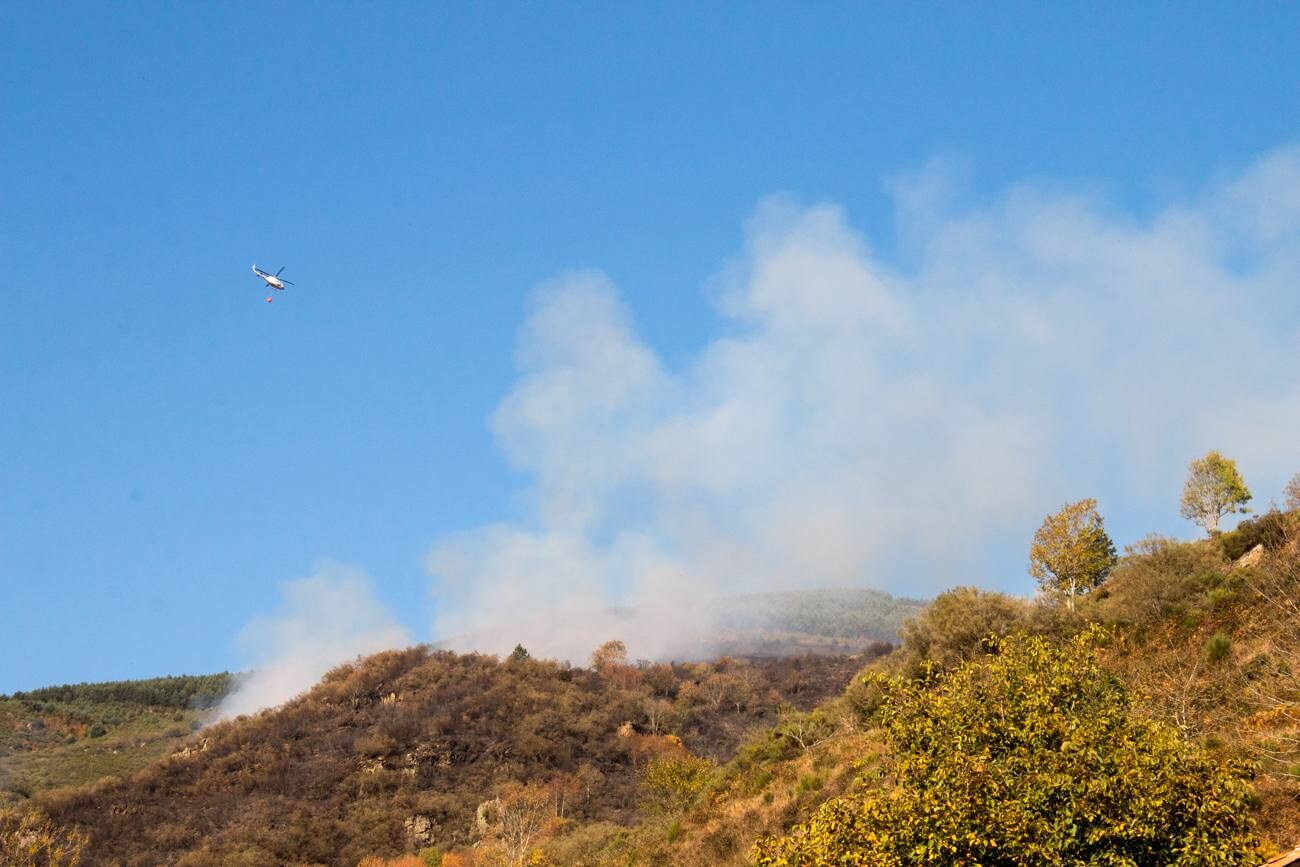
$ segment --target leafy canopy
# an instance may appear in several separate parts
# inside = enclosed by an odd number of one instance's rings
[[[1064,505],[1057,513],[1048,516],[1035,534],[1031,545],[1029,571],[1046,593],[1065,598],[1070,609],[1074,608],[1074,598],[1098,586],[1117,563],[1115,547],[1105,530],[1103,519],[1097,511],[1094,498]]]
[[[1175,865],[1209,867],[1258,864],[1258,841],[1248,820],[1248,786],[1166,725],[1133,714],[1123,684],[1099,667],[1096,647],[1105,633],[1097,627],[1056,647],[1041,637],[1012,637],[998,642],[997,655],[970,662],[943,679],[879,680],[887,695],[879,716],[892,751],[887,768],[894,785],[830,800],[787,838],[762,838],[752,852],[759,867],[802,865],[968,865],[1034,867],[1053,865]]]
[[[1225,457],[1216,451],[1210,451],[1204,456],[1191,462],[1181,501],[1181,516],[1201,526],[1210,534],[1217,532],[1219,521],[1226,514],[1250,511],[1245,505],[1252,496],[1237,468],[1235,461]]]

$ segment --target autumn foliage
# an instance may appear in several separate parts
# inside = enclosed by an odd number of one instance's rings
[[[429,867],[428,862],[415,855],[405,855],[390,859],[373,856],[365,858],[358,862],[358,867]]]
[[[1248,784],[1170,727],[1135,714],[1123,684],[1099,665],[1097,646],[1105,634],[1094,628],[1058,646],[1041,637],[1003,639],[996,654],[972,661],[935,683],[924,679],[882,682],[888,696],[879,715],[892,751],[886,773],[893,784],[829,801],[789,836],[761,840],[753,852],[759,867],[834,864],[869,864],[884,867],[967,864],[1031,867],[1066,864],[1121,865],[1191,865],[1245,867],[1259,863],[1259,843],[1249,818]]]
[[[81,863],[87,837],[74,827],[59,826],[34,810],[23,811],[0,808],[0,863],[8,867],[73,867]]]
[[[1094,499],[1085,499],[1062,507],[1058,512],[1048,516],[1035,534],[1030,549],[1030,573],[1050,596],[1064,599],[1068,608],[1073,611],[1076,597],[1091,591],[1105,579],[1117,562],[1115,546],[1106,532]]]

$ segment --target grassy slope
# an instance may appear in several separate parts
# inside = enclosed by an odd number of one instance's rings
[[[43,790],[92,782],[103,777],[130,774],[175,750],[212,713],[204,709],[218,700],[229,686],[228,674],[206,676],[158,678],[148,680],[61,686],[0,697],[0,803],[22,801]]]
[[[1235,566],[1230,558],[1241,550],[1233,533],[1219,541],[1165,547],[1131,560],[1109,593],[1092,601],[1088,613],[1116,626],[1117,634],[1108,662],[1144,699],[1145,711],[1181,729],[1186,736],[1208,744],[1225,757],[1251,763],[1256,768],[1257,822],[1262,833],[1275,845],[1288,848],[1300,842],[1300,538],[1279,547],[1256,565]]]

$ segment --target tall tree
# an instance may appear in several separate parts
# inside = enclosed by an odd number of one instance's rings
[[[1097,511],[1095,499],[1085,499],[1063,506],[1057,513],[1048,516],[1034,536],[1030,551],[1029,571],[1046,593],[1065,598],[1069,609],[1073,611],[1075,597],[1091,590],[1103,581],[1117,562],[1115,547],[1105,530],[1103,519]]]
[[[600,645],[593,653],[591,659],[593,669],[602,674],[606,674],[618,667],[626,665],[627,659],[626,645],[621,640],[611,640]]]
[[[1226,514],[1251,511],[1244,505],[1253,497],[1241,477],[1234,460],[1225,457],[1216,451],[1210,451],[1204,457],[1191,461],[1181,503],[1181,516],[1203,527],[1210,536],[1217,532],[1220,519]]]
[[[512,781],[506,784],[498,797],[479,806],[475,822],[480,833],[499,844],[509,867],[522,867],[529,855],[534,844],[547,834],[548,826],[556,811],[556,797],[552,788],[537,782],[523,783]]]

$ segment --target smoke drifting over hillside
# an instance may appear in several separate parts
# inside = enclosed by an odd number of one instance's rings
[[[1017,576],[984,574],[985,565],[1016,559],[1043,515],[1070,499],[1096,495],[1107,515],[1173,514],[1188,460],[1214,447],[1236,457],[1263,504],[1300,465],[1300,291],[1300,148],[1275,152],[1196,197],[1136,218],[1089,196],[1023,185],[988,203],[962,207],[943,165],[895,183],[902,253],[883,261],[834,204],[801,207],[778,198],[763,203],[746,227],[744,248],[710,286],[720,316],[718,335],[685,364],[673,368],[641,339],[611,279],[594,270],[567,274],[538,288],[518,342],[519,379],[494,413],[494,432],[513,465],[529,476],[526,519],[473,529],[438,540],[426,556],[438,607],[431,637],[452,647],[506,653],[519,641],[535,654],[584,660],[599,642],[621,637],[634,657],[678,656],[705,649],[716,636],[712,598],[777,588],[869,585],[920,597],[957,583],[1006,583]],[[285,587],[285,611],[251,623],[244,636],[258,664],[223,707],[231,715],[277,704],[308,688],[333,664],[411,640],[372,597],[365,575],[333,564]]]
[[[359,656],[412,643],[409,634],[374,600],[369,578],[358,569],[335,563],[323,563],[312,576],[285,583],[282,589],[283,608],[276,616],[255,618],[242,632],[239,641],[256,667],[240,678],[234,691],[222,702],[221,716],[236,716],[281,704],[313,686],[330,668]]]
[[[977,580],[982,550],[1030,535],[1044,514],[1067,499],[1102,493],[1103,506],[1173,501],[1189,458],[1213,446],[1238,457],[1249,477],[1281,480],[1294,471],[1300,402],[1296,370],[1300,266],[1300,150],[1278,151],[1198,197],[1138,218],[1083,195],[1020,185],[990,204],[960,208],[941,166],[895,184],[905,264],[882,262],[837,206],[766,201],[747,225],[745,249],[716,279],[720,335],[675,369],[641,340],[613,282],[598,272],[569,273],[539,288],[518,345],[519,380],[495,413],[494,432],[513,464],[531,477],[527,520],[475,529],[437,541],[427,559],[438,590],[434,636],[458,646],[504,652],[520,640],[534,652],[583,659],[601,639],[623,637],[634,655],[669,654],[709,632],[709,595],[779,587],[872,584],[918,596],[955,581]],[[608,612],[620,603],[642,606],[633,621]]]

